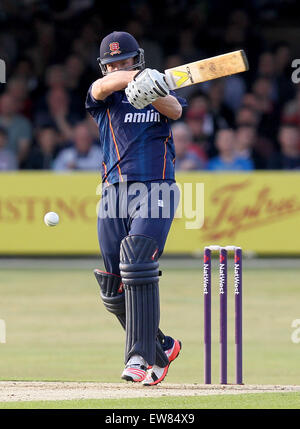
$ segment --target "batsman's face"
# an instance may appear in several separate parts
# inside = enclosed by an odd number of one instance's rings
[[[109,73],[120,70],[126,70],[126,68],[131,67],[134,63],[134,58],[129,58],[123,60],[117,61],[107,64],[107,70]]]

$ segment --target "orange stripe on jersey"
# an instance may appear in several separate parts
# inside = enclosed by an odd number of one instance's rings
[[[109,183],[107,179],[107,167],[104,161],[102,163],[104,167],[105,177],[105,181],[108,185]]]
[[[110,128],[114,143],[118,158],[118,161],[120,161],[120,156],[117,143],[115,137],[113,129],[111,122],[111,118],[110,116],[109,109],[107,109],[107,112],[109,120],[109,124]],[[123,183],[123,178],[121,173],[121,169],[120,168],[119,163],[117,163],[117,166],[121,180]]]
[[[167,143],[169,139],[171,136],[171,130],[169,136],[165,139],[164,143],[165,147],[164,158],[163,173],[163,177],[161,178],[165,179],[166,162],[167,148]]]

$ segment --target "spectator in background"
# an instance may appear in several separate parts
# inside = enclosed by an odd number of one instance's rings
[[[300,127],[300,84],[297,85],[297,90],[295,98],[290,101],[284,105],[283,111],[282,114],[282,122],[296,125],[296,126]]]
[[[225,81],[224,79],[215,79],[217,80],[212,80],[208,92],[210,103],[210,110],[213,116],[217,129],[227,127],[234,127],[234,115],[232,110],[224,103],[224,99]]]
[[[30,122],[24,116],[17,113],[19,109],[18,102],[6,91],[0,98],[0,126],[6,130],[8,140],[6,148],[13,152],[17,160],[19,168],[23,168],[25,162],[27,158],[32,137],[32,128]]]
[[[246,85],[244,79],[241,75],[237,74],[238,75],[233,75],[225,78],[224,89],[224,94],[223,101],[229,108],[232,112],[236,112],[240,108],[243,95],[246,93]]]
[[[50,126],[56,128],[60,133],[63,141],[68,141],[72,140],[73,134],[72,126],[73,126],[83,118],[72,108],[71,110],[70,98],[67,91],[63,88],[57,88],[59,87],[51,89],[48,93],[47,98],[47,110],[39,111],[36,113],[35,120],[35,125],[39,128],[46,126]]]
[[[195,44],[202,53],[202,58],[206,58],[209,56],[208,52],[211,48],[211,41],[209,35],[209,28],[210,24],[208,21],[208,11],[206,7],[203,7],[203,2],[195,2],[194,6],[190,3],[188,9],[183,2],[177,2],[178,6],[183,8],[185,19],[185,24],[190,30],[194,34],[194,38]],[[205,39],[205,47],[203,42]]]
[[[257,111],[252,107],[245,105],[244,105],[236,112],[235,119],[235,123],[237,127],[243,125],[251,125],[255,127],[257,127],[259,123],[259,115]]]
[[[258,118],[258,122],[257,127],[259,134],[273,141],[276,139],[277,131],[280,117],[279,112],[275,105],[272,101],[271,96],[271,92],[272,90],[271,81],[267,78],[262,77],[255,80],[252,87],[253,92],[249,92],[245,94],[242,100],[242,106],[253,110],[256,114]]]
[[[274,47],[273,51],[274,55],[274,58],[275,68],[277,76],[284,76],[288,77],[290,82],[290,68],[292,60],[291,49],[289,44],[285,41],[279,41]]]
[[[219,155],[211,159],[208,163],[208,170],[215,171],[225,171],[252,170],[254,167],[252,160],[242,158],[236,155],[236,150],[235,135],[233,129],[224,129],[218,131],[216,137],[216,146],[219,152]]]
[[[97,146],[93,145],[93,140],[86,123],[78,123],[73,130],[74,134],[74,147],[67,148],[61,151],[55,161],[53,167],[55,171],[74,170],[98,170],[101,165],[102,161],[101,149]]]
[[[268,169],[300,169],[300,138],[299,129],[293,125],[285,124],[280,127],[278,139],[280,145],[281,151],[273,155],[270,159],[268,165]]]
[[[99,51],[99,47],[97,43],[94,43],[92,46],[87,44],[83,38],[79,36],[73,40],[73,42],[71,46],[72,52],[79,56],[83,59],[84,63],[90,66],[94,71],[99,73],[99,67],[96,61],[95,62],[95,58],[97,58],[97,54]]]
[[[64,66],[60,64],[55,64],[51,66],[46,70],[45,81],[45,83],[48,89],[54,89],[56,88],[65,89],[67,84],[67,78]]]
[[[67,87],[73,89],[77,89],[79,88],[80,80],[82,77],[84,73],[85,66],[83,61],[79,55],[72,53],[66,58],[65,65],[66,81]]]
[[[260,121],[258,130],[262,135],[271,139],[276,139],[278,128],[279,121],[280,117],[279,112],[275,103],[272,99],[272,81],[268,78],[264,77],[260,77],[254,81],[252,88],[252,95],[254,96],[255,100],[254,106],[260,115]]]
[[[195,170],[204,169],[206,162],[206,156],[204,151],[199,147],[192,143],[192,136],[189,127],[183,122],[176,122],[172,127],[173,140],[174,140],[176,158],[175,163],[175,170]]]
[[[58,150],[58,137],[57,132],[54,128],[48,127],[37,130],[36,141],[36,145],[31,149],[26,165],[26,169],[34,169],[47,170],[52,169],[54,160],[57,154]]]
[[[254,25],[253,18],[251,20],[251,16],[244,8],[235,8],[232,10],[229,6],[228,2],[214,2],[219,4],[224,9],[219,11],[222,15],[220,17],[223,23],[225,17],[229,16],[227,28],[221,31],[219,38],[219,52],[228,52],[240,49],[244,49],[251,65],[256,64],[258,54],[264,48],[264,41],[260,32],[257,32],[257,26]],[[214,14],[216,14],[216,7],[214,7]]]
[[[185,117],[185,121],[189,128],[191,133],[192,139],[192,141],[196,144],[202,145],[203,141],[207,140],[206,139],[206,135],[204,131],[205,111],[203,111],[194,107],[187,109],[187,111]]]
[[[53,91],[55,90],[59,90],[62,92],[66,92],[69,102],[72,106],[72,113],[77,115],[82,116],[84,111],[82,105],[85,98],[84,96],[81,100],[79,93],[74,90],[74,88],[68,88],[68,79],[70,79],[70,85],[73,81],[74,75],[78,74],[80,70],[73,71],[73,75],[70,77],[69,69],[69,65],[67,69],[63,64],[54,64],[47,69],[45,75],[45,87],[43,91],[43,95],[37,100],[36,105],[36,111],[46,112],[49,110],[48,103],[49,94],[53,92],[57,93],[60,91]]]
[[[66,88],[70,91],[72,102],[72,106],[74,100],[85,100],[87,89],[93,79],[93,75],[91,75],[91,71],[87,68],[82,58],[78,55],[73,53],[67,57],[64,65],[66,80]]]
[[[5,28],[5,22],[1,21],[0,44],[0,58],[4,60],[6,64],[6,66],[8,70],[11,68],[15,61],[18,53],[18,47],[16,38],[13,33],[9,31],[9,27]],[[2,2],[0,2],[0,6]]]
[[[230,21],[223,35],[222,42],[224,51],[227,52],[233,51],[238,49],[242,46],[246,46],[246,27],[242,26],[240,20],[230,20]]]
[[[103,33],[103,24],[101,20],[101,16],[93,14],[93,16],[89,18],[89,21],[83,26],[82,30],[76,39],[73,40],[71,47],[71,51],[76,54],[80,56],[86,65],[90,67],[94,70],[99,73],[99,66],[95,60],[99,53],[99,35]]]
[[[273,110],[272,87],[272,82],[270,78],[264,77],[258,77],[254,82],[252,88],[252,92],[255,97],[257,102],[256,107],[261,114],[270,114]]]
[[[32,23],[32,28],[35,39],[34,43],[31,44],[27,52],[30,57],[33,61],[35,70],[36,70],[38,76],[42,76],[48,65],[54,62],[56,55],[61,51],[57,49],[56,38],[56,29],[54,25],[44,17],[36,16]]]
[[[0,127],[0,171],[3,171],[16,170],[18,165],[17,163],[17,159],[13,152],[8,149],[7,148],[7,134],[5,130],[5,129]]]
[[[215,130],[215,126],[212,115],[209,111],[209,102],[208,98],[205,94],[195,93],[189,101],[189,106],[185,116],[185,120],[192,134],[192,139],[195,144],[203,148],[206,154],[210,155],[210,143],[209,139],[214,136]]]
[[[254,127],[255,129],[256,135],[254,147],[255,151],[262,161],[263,165],[267,165],[267,159],[273,154],[275,149],[275,145],[273,144],[272,140],[265,137],[260,136],[257,132],[258,127],[260,119],[259,113],[251,107],[243,106],[237,111],[236,115],[235,120],[237,128],[245,126]]]
[[[219,111],[220,107],[225,111],[225,117],[229,115],[228,119],[232,125],[233,114],[241,105],[243,96],[246,92],[246,86],[245,81],[241,74],[237,74],[215,80],[208,81],[201,84],[202,90],[210,97],[212,101],[212,105],[215,103]],[[212,91],[211,96],[210,91]]]
[[[18,107],[18,113],[24,115],[29,121],[32,117],[32,101],[29,96],[28,91],[27,83],[25,79],[20,77],[13,77],[8,81],[7,88],[8,93],[12,96],[16,103]]]
[[[249,92],[248,92],[243,96],[242,101],[242,107],[245,107],[251,109],[251,110],[256,112],[256,113],[259,117],[259,121],[261,115],[259,111],[259,102],[257,98],[253,93]]]
[[[195,38],[195,34],[189,26],[190,25],[186,25],[179,33],[178,38],[178,44],[176,48],[183,59],[185,64],[195,61],[197,61],[200,59],[205,58],[205,52],[199,49],[196,44]]]
[[[278,89],[276,75],[275,62],[273,53],[269,51],[264,51],[259,57],[257,72],[257,78],[265,78],[269,80],[271,87],[270,93],[270,97],[273,102],[277,102],[278,100]]]
[[[232,112],[223,102],[224,82],[220,79],[211,83],[207,94],[195,94],[189,102],[189,107],[186,113],[186,121],[192,130],[194,141],[199,142],[204,144],[205,150],[209,158],[211,158],[217,155],[217,149],[215,146],[215,138],[216,132],[220,129],[231,127],[234,125],[234,116]]]
[[[240,125],[237,129],[235,133],[236,145],[236,149],[235,154],[236,152],[237,157],[248,160],[254,164],[254,169],[262,169],[266,168],[266,160],[258,153],[256,149],[257,144],[257,139],[256,128],[251,125]]]
[[[14,71],[14,77],[20,78],[25,80],[28,92],[32,93],[31,92],[36,90],[38,86],[39,82],[35,71],[33,61],[28,57],[24,56],[19,58],[15,66]]]
[[[284,41],[280,41],[275,45],[273,50],[274,54],[274,58],[275,70],[277,78],[278,96],[280,105],[284,104],[289,100],[293,98],[295,94],[295,86],[291,79],[291,69],[292,57],[290,45]]]
[[[166,69],[176,67],[182,65],[184,60],[183,60],[182,56],[177,53],[176,54],[172,54],[166,57],[164,65],[165,70]],[[179,89],[177,91],[181,89],[179,87]],[[194,92],[194,89],[193,90]]]
[[[35,114],[43,113],[48,111],[47,100],[47,96],[49,92],[53,89],[57,89],[66,90],[66,78],[65,71],[63,65],[55,64],[48,67],[43,77],[43,81],[42,81],[37,95],[37,99],[35,101]],[[42,124],[37,124],[38,128]],[[36,121],[35,116],[34,120]]]

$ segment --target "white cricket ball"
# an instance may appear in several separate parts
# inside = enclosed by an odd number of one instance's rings
[[[53,212],[48,212],[44,217],[44,221],[47,226],[56,226],[59,222],[59,217],[57,213]]]

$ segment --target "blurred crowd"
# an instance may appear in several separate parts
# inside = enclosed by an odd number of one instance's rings
[[[250,67],[249,72],[177,90],[178,94],[189,101],[181,119],[173,123],[172,128],[176,151],[175,170],[225,170],[300,169],[300,86],[291,80],[293,53],[290,41],[283,39],[275,43],[268,43],[261,26],[255,25],[264,11],[259,10],[258,3],[249,1],[248,10],[227,6],[226,13],[217,1],[132,1],[120,3],[118,14],[104,13],[95,0],[44,1],[32,0],[3,0],[0,5],[0,58],[6,61],[7,83],[0,85],[0,170],[35,169],[63,171],[72,170],[98,170],[102,160],[97,126],[84,107],[86,94],[90,84],[101,76],[97,60],[101,39],[112,30],[124,30],[134,35],[145,51],[146,66],[159,70],[243,48],[248,56]]]

